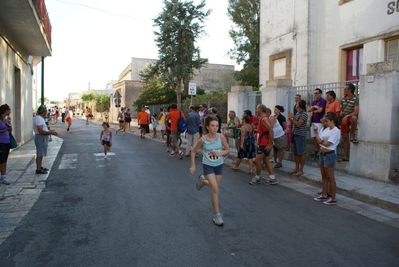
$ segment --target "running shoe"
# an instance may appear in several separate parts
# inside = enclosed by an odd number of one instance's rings
[[[174,152],[173,150],[170,154],[170,157],[174,157]]]
[[[196,184],[196,187],[199,192],[203,186],[204,186],[203,181],[204,180],[206,179],[204,175],[203,176],[202,174],[198,176],[198,180]]]
[[[214,224],[218,226],[223,226],[224,223],[222,218],[222,214],[218,213],[214,215],[213,220]]]
[[[318,193],[317,194],[318,196],[323,194],[323,192],[321,191]],[[329,198],[332,196],[328,193],[327,192],[327,197]]]
[[[251,185],[255,185],[260,183],[261,181],[261,177],[257,178],[256,175],[251,181],[249,184]]]
[[[338,202],[334,199],[330,198],[329,199],[323,202],[323,204],[328,205],[336,205],[337,203]]]
[[[318,202],[322,201],[325,201],[329,199],[327,196],[328,195],[322,195],[321,193],[321,195],[313,199],[316,201],[320,201]]]
[[[268,178],[264,183],[266,185],[276,185],[278,183],[277,179],[272,179]]]
[[[184,154],[181,150],[178,154],[179,159],[182,160],[184,155]]]
[[[166,150],[167,154],[170,150],[168,147]]]
[[[1,183],[6,185],[10,185],[11,184],[7,179],[6,177],[2,177],[1,179]]]
[[[105,154],[104,159],[107,159],[107,155],[106,156]]]

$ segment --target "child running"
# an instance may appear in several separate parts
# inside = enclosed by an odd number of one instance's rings
[[[107,152],[109,152],[112,144],[112,133],[109,129],[109,123],[105,122],[103,122],[102,127],[103,125],[103,129],[101,132],[100,137],[100,141],[104,148],[104,157],[106,160],[107,156]]]
[[[208,133],[199,139],[191,154],[191,163],[190,172],[192,176],[195,171],[195,157],[197,150],[202,147],[203,151],[203,156],[202,160],[203,166],[203,171],[204,175],[199,175],[196,186],[198,191],[205,185],[210,187],[211,191],[211,200],[214,211],[213,222],[218,226],[222,226],[224,222],[223,221],[222,216],[219,211],[219,200],[218,196],[219,192],[218,188],[221,181],[223,169],[223,156],[229,155],[230,152],[228,144],[225,137],[221,134],[217,133],[219,124],[218,119],[214,116],[207,116],[205,119],[205,126]]]

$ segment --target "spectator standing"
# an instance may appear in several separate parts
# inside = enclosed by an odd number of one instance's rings
[[[185,152],[186,157],[190,156],[190,155],[192,148],[194,148],[197,143],[199,139],[199,128],[201,124],[200,117],[198,113],[200,107],[196,106],[190,106],[189,109],[189,113],[187,117],[187,139],[186,154]]]
[[[323,125],[321,121],[325,113],[325,109],[327,102],[322,96],[322,90],[318,88],[317,87],[314,91],[314,99],[311,104],[311,105],[307,111],[312,113],[311,118],[311,128],[317,127],[318,128],[318,132],[321,132]],[[311,138],[313,138],[314,147],[314,151],[313,152],[309,154],[309,156],[314,157],[318,157],[319,147],[319,146],[315,139],[315,131],[311,130],[310,133]]]
[[[160,112],[158,116],[158,121],[159,129],[161,133],[161,138],[158,140],[162,141],[165,141],[164,137],[165,133],[165,121],[166,115],[164,113],[164,108],[162,108],[164,107],[160,108]]]
[[[315,132],[316,140],[320,146],[320,154],[319,163],[322,179],[322,192],[320,196],[313,199],[316,201],[323,201],[323,204],[329,205],[333,205],[337,203],[336,198],[336,183],[334,175],[334,168],[336,157],[336,153],[335,151],[340,141],[340,130],[336,127],[339,125],[338,118],[333,112],[330,112],[325,115],[324,120],[328,128],[324,129],[319,135],[318,128],[314,127],[313,131]],[[330,199],[327,194],[329,188]]]
[[[153,130],[153,134],[152,138],[156,138],[157,130],[158,123],[158,119],[157,119],[158,117],[156,113],[155,112],[151,119],[151,122]]]
[[[207,106],[207,104],[202,104],[202,115],[201,119],[202,125],[206,124],[205,123],[205,119],[209,114],[209,110]],[[206,134],[206,129],[204,129],[204,126],[202,129],[202,133],[200,134]]]
[[[209,115],[215,116],[217,118],[219,123],[218,130],[218,131],[216,132],[221,133],[222,120],[220,116],[217,113],[217,109],[215,108],[210,108],[209,111]]]
[[[288,117],[292,124],[293,130],[293,151],[295,159],[295,169],[288,173],[298,176],[303,175],[303,170],[305,162],[306,135],[306,125],[308,118],[306,111],[306,103],[304,100],[300,100],[297,104],[297,108],[298,112],[294,115],[291,111],[288,115]]]
[[[286,122],[286,118],[280,113],[284,112],[284,107],[277,105],[274,109],[274,116],[270,116],[270,120],[273,127],[274,138],[273,141],[274,156],[274,160],[276,163],[274,167],[275,168],[281,168],[282,166],[282,162],[284,151],[285,150],[287,146],[287,142],[285,134]]]
[[[35,135],[34,140],[36,148],[36,174],[48,174],[48,169],[42,166],[43,157],[47,157],[47,149],[49,140],[48,135],[53,135],[58,136],[58,133],[54,130],[48,130],[47,125],[46,127],[45,119],[47,111],[46,110],[46,106],[42,105],[38,108],[33,124],[33,128]]]
[[[230,155],[229,146],[225,138],[222,134],[217,133],[218,125],[218,121],[216,117],[212,116],[207,116],[205,119],[205,126],[208,133],[199,139],[191,154],[191,163],[190,172],[192,176],[195,172],[195,155],[199,148],[203,148],[203,156],[202,160],[203,168],[203,175],[199,175],[196,186],[198,191],[205,185],[210,187],[211,191],[211,200],[214,212],[213,221],[215,225],[220,226],[224,224],[222,217],[219,210],[219,187],[221,182],[223,170],[223,156]]]
[[[67,133],[71,133],[70,130],[70,128],[72,124],[72,120],[73,114],[72,110],[71,110],[68,108],[66,108],[65,119],[67,123]]]
[[[294,115],[297,114],[298,110],[297,112],[297,105],[300,100],[301,100],[301,96],[300,94],[296,94],[294,98],[294,102],[293,113]]]
[[[62,120],[63,124],[65,122],[65,118],[66,108],[64,105],[61,111]]]
[[[359,99],[354,93],[356,89],[353,84],[348,84],[344,90],[344,95],[345,95],[341,101],[341,132],[343,141],[344,151],[344,156],[337,160],[340,162],[345,161],[349,161],[349,141],[357,145],[358,141],[355,137],[357,126],[359,110]]]
[[[326,98],[327,102],[325,111],[326,115],[328,112],[332,112],[336,114],[337,118],[339,118],[340,117],[341,107],[340,103],[336,100],[336,93],[333,91],[329,91],[327,92],[326,93]]]
[[[259,119],[258,117],[252,114],[251,110],[244,110],[244,115],[248,115],[250,117],[250,121],[249,124],[252,125],[253,123],[258,121]]]
[[[185,119],[184,113],[177,109],[177,103],[176,105],[175,103],[171,105],[171,109],[166,118],[167,121],[170,120],[170,127],[172,143],[172,151],[170,154],[171,157],[174,157],[174,152],[178,150],[178,155],[179,159],[182,159],[185,153],[181,151],[178,142],[180,135],[180,133],[178,129],[178,122],[180,117],[182,117]]]
[[[1,175],[0,182],[3,184],[8,185],[12,184],[8,181],[6,174],[7,166],[7,162],[9,154],[10,148],[10,132],[12,132],[11,120],[9,116],[11,112],[11,107],[6,104],[4,104],[0,106],[0,169]]]
[[[248,165],[249,169],[248,173],[252,175],[253,173],[253,157],[254,159],[256,154],[255,147],[254,138],[252,125],[250,123],[251,118],[248,115],[244,114],[241,121],[243,123],[240,130],[241,134],[240,143],[240,148],[238,152],[238,156],[232,169],[233,171],[237,171],[239,170],[239,166],[242,161],[243,157],[248,159]]]
[[[144,107],[142,107],[142,111],[138,113],[138,120],[140,131],[140,137],[143,139],[145,139],[145,135],[148,131],[149,133],[149,122],[150,120],[149,115],[150,117],[149,113],[146,112],[146,108]]]
[[[236,115],[235,111],[230,110],[228,115],[229,119],[227,126],[224,128],[227,130],[231,130],[225,133],[224,134],[228,141],[228,138],[233,137],[235,140],[235,146],[237,149],[238,152],[239,144],[239,140],[241,132],[240,130],[240,126],[241,126],[239,118]]]

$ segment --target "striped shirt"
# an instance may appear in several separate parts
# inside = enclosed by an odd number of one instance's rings
[[[308,118],[307,111],[306,113],[303,109],[301,112],[297,112],[294,117],[294,121],[304,120],[301,126],[299,126],[299,127],[294,124],[293,125],[293,134],[296,135],[302,136],[306,136],[306,127]]]
[[[351,99],[344,97],[341,101],[343,115],[347,115],[353,112],[356,106],[359,106],[359,100],[357,96],[353,95]]]

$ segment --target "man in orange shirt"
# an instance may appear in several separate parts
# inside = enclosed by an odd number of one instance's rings
[[[334,112],[337,116],[339,119],[340,115],[341,107],[340,103],[336,100],[336,93],[333,91],[330,91],[326,92],[326,98],[327,102],[325,110],[325,113],[332,112]]]
[[[145,135],[148,130],[149,133],[149,117],[150,115],[146,112],[146,108],[144,107],[142,107],[142,111],[138,113],[138,121],[140,129],[141,137],[141,138],[145,139]]]
[[[185,118],[184,113],[178,110],[176,104],[171,104],[171,109],[167,116],[165,122],[170,121],[171,125],[170,124],[171,137],[173,146],[172,151],[170,154],[171,157],[173,157],[175,151],[179,151],[178,152],[179,159],[182,159],[184,154],[180,149],[179,144],[178,146],[178,141],[180,134],[180,133],[178,129],[178,124],[180,116],[184,118]]]

